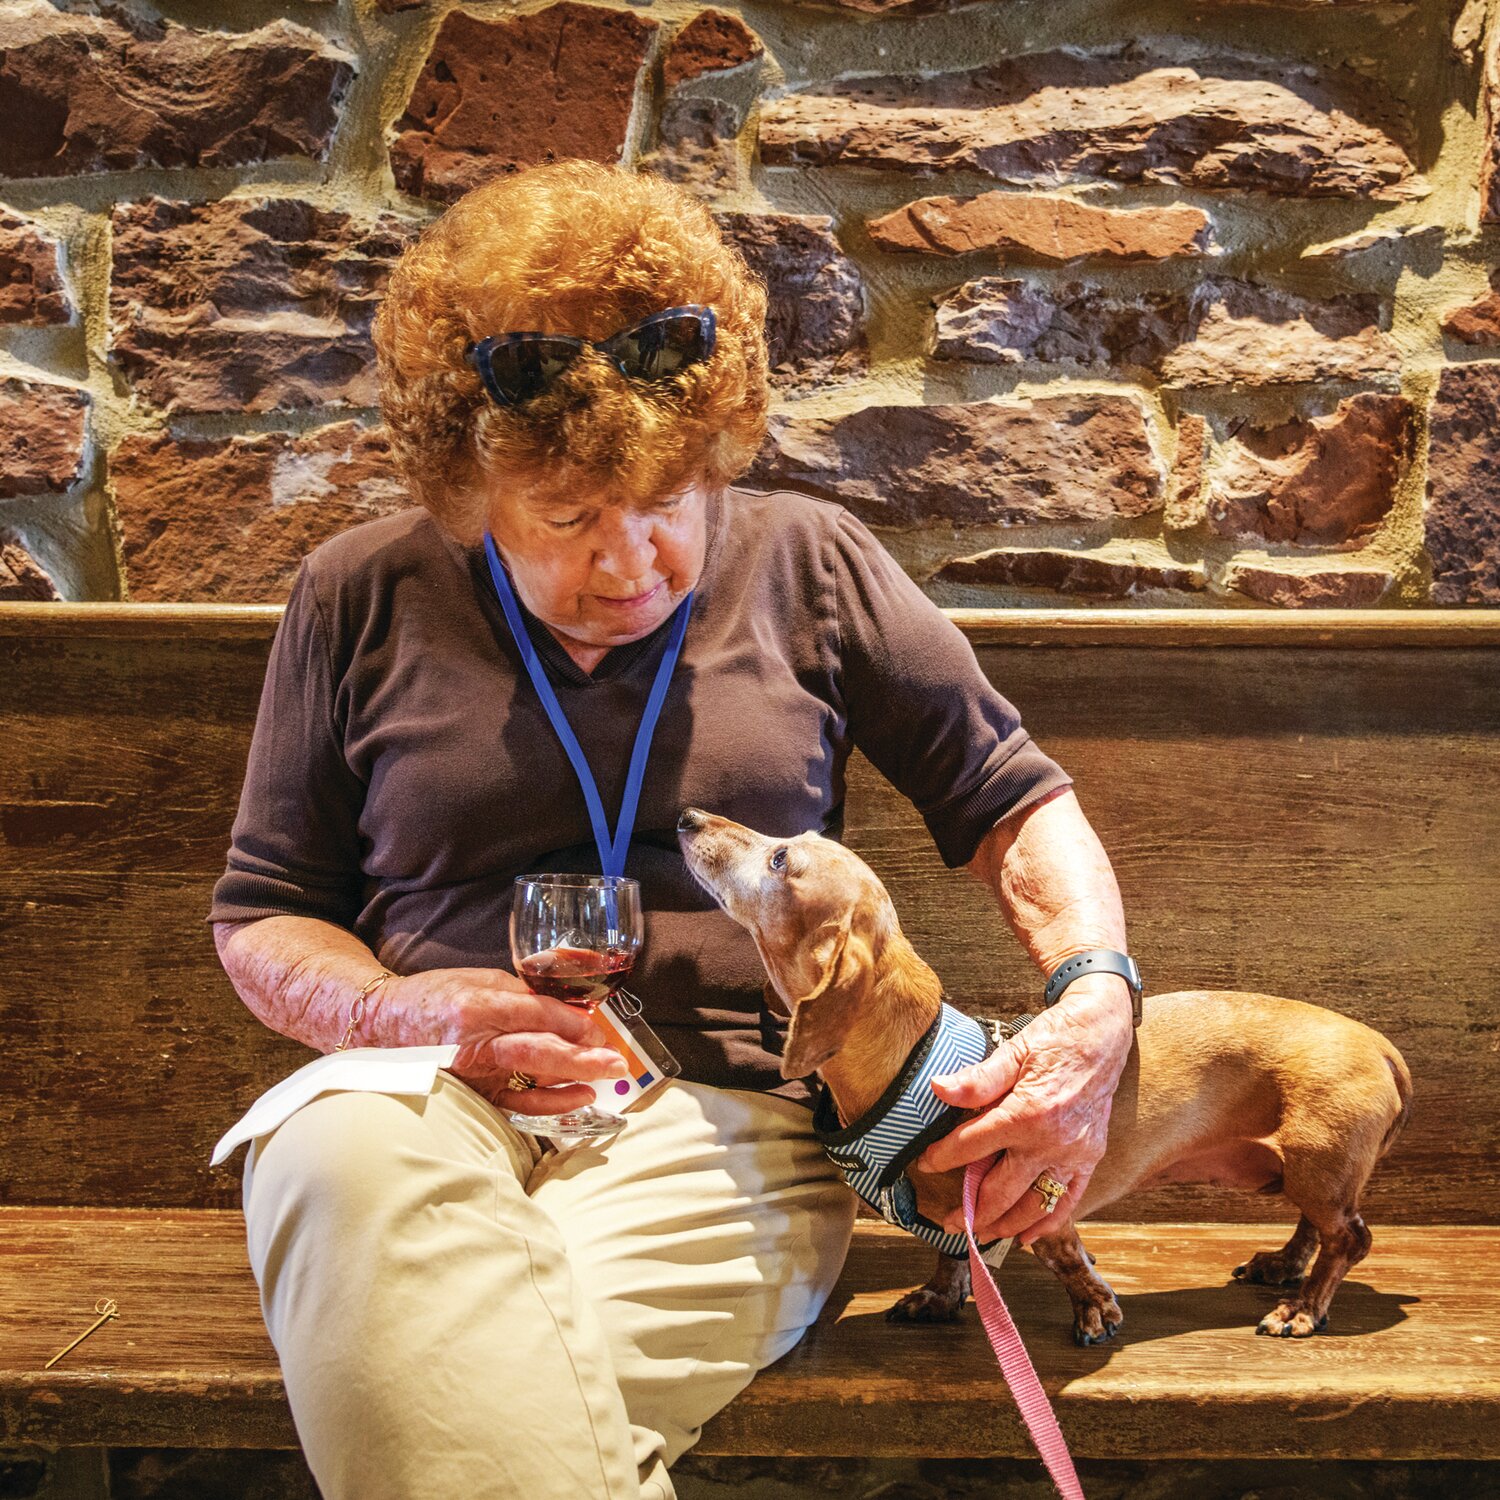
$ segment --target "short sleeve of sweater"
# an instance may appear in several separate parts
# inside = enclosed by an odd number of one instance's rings
[[[837,520],[836,586],[843,695],[852,741],[920,812],[947,867],[968,863],[988,831],[1000,820],[1030,806],[1055,789],[1072,784],[1069,776],[1030,738],[1015,707],[987,680],[968,641],[859,520],[843,511]]]
[[[360,817],[365,788],[347,765],[335,714],[336,682],[329,638],[311,569],[305,560],[298,571],[270,653],[224,874],[215,884],[207,922],[247,920],[272,915],[304,915],[352,927],[361,907]]]

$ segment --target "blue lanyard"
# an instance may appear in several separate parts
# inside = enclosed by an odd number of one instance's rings
[[[587,805],[603,873],[617,876],[623,873],[652,739],[686,632],[693,595],[691,590],[678,606],[666,649],[661,661],[635,738],[615,834],[611,838],[603,804],[593,775],[579,743],[565,715],[522,620],[513,588],[497,553],[491,534],[485,531],[484,542],[489,568],[504,615],[532,682],[575,771]]]

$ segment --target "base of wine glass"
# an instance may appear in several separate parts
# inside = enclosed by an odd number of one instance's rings
[[[626,1122],[623,1117],[601,1109],[593,1104],[580,1108],[552,1115],[506,1112],[506,1118],[518,1129],[528,1134],[557,1140],[560,1145],[613,1135],[623,1128]]]

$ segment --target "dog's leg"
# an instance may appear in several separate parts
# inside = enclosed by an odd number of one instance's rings
[[[913,1323],[951,1322],[958,1317],[971,1288],[969,1261],[939,1253],[937,1265],[927,1284],[906,1294],[886,1312],[886,1321]]]
[[[1074,1310],[1074,1342],[1081,1346],[1103,1343],[1114,1337],[1124,1318],[1111,1288],[1093,1269],[1094,1258],[1084,1251],[1072,1220],[1051,1235],[1035,1239],[1029,1247],[1039,1260],[1059,1278],[1068,1294]]]
[[[1284,1121],[1281,1137],[1284,1166],[1283,1193],[1301,1212],[1297,1239],[1306,1223],[1315,1228],[1321,1246],[1301,1290],[1282,1299],[1258,1324],[1257,1333],[1283,1337],[1306,1338],[1326,1327],[1330,1301],[1350,1268],[1368,1256],[1372,1238],[1358,1210],[1361,1193],[1389,1136],[1390,1114],[1395,1110],[1393,1100],[1390,1110],[1372,1115],[1336,1143],[1328,1142],[1326,1131],[1306,1132],[1295,1117]]]
[[[1285,1337],[1308,1337],[1326,1327],[1328,1308],[1334,1294],[1349,1270],[1368,1255],[1373,1238],[1356,1209],[1342,1208],[1311,1211],[1322,1245],[1305,1282],[1297,1295],[1285,1298],[1257,1326],[1256,1333]]]
[[[1278,1251],[1258,1252],[1245,1263],[1234,1268],[1232,1275],[1235,1279],[1255,1284],[1292,1285],[1301,1284],[1320,1242],[1318,1231],[1306,1215],[1302,1215],[1293,1234],[1285,1246]]]

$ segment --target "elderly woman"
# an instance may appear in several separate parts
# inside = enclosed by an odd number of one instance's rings
[[[783,1020],[767,1007],[754,943],[692,883],[673,832],[680,808],[692,803],[772,833],[840,832],[846,760],[857,747],[918,806],[945,861],[982,877],[1044,976],[1081,949],[1126,947],[1118,890],[1063,771],[1035,745],[959,634],[855,518],[825,500],[734,487],[764,437],[768,399],[764,290],[697,200],[663,181],[577,161],[534,168],[472,191],[425,231],[396,268],[375,324],[383,411],[395,458],[419,506],[358,526],[313,550],[298,571],[272,653],[230,851],[208,918],[234,987],[263,1023],[318,1050],[453,1043],[460,1049],[425,1097],[350,1089],[322,1094],[253,1142],[243,1174],[249,1253],[305,1455],[326,1498],[672,1496],[668,1469],[713,1414],[800,1338],[831,1290],[847,1248],[855,1204],[813,1136],[807,1088],[778,1074]],[[615,1137],[558,1152],[505,1118],[583,1105],[619,1065],[582,1012],[531,991],[506,968],[509,892],[518,873],[600,869],[586,801],[501,610],[485,533],[520,603],[522,623],[614,817],[635,735],[680,601],[693,600],[645,776],[626,865],[648,908],[646,948],[632,983],[683,1074],[644,1100]],[[994,1106],[937,1165],[1009,1150],[985,1180],[977,1232],[1026,1239],[1052,1224],[1034,1180],[1047,1171],[1068,1186],[1065,1215],[1103,1152],[1110,1102],[1132,1035],[1126,982],[1102,973],[1076,982],[1026,1032],[946,1086],[953,1103]]]

